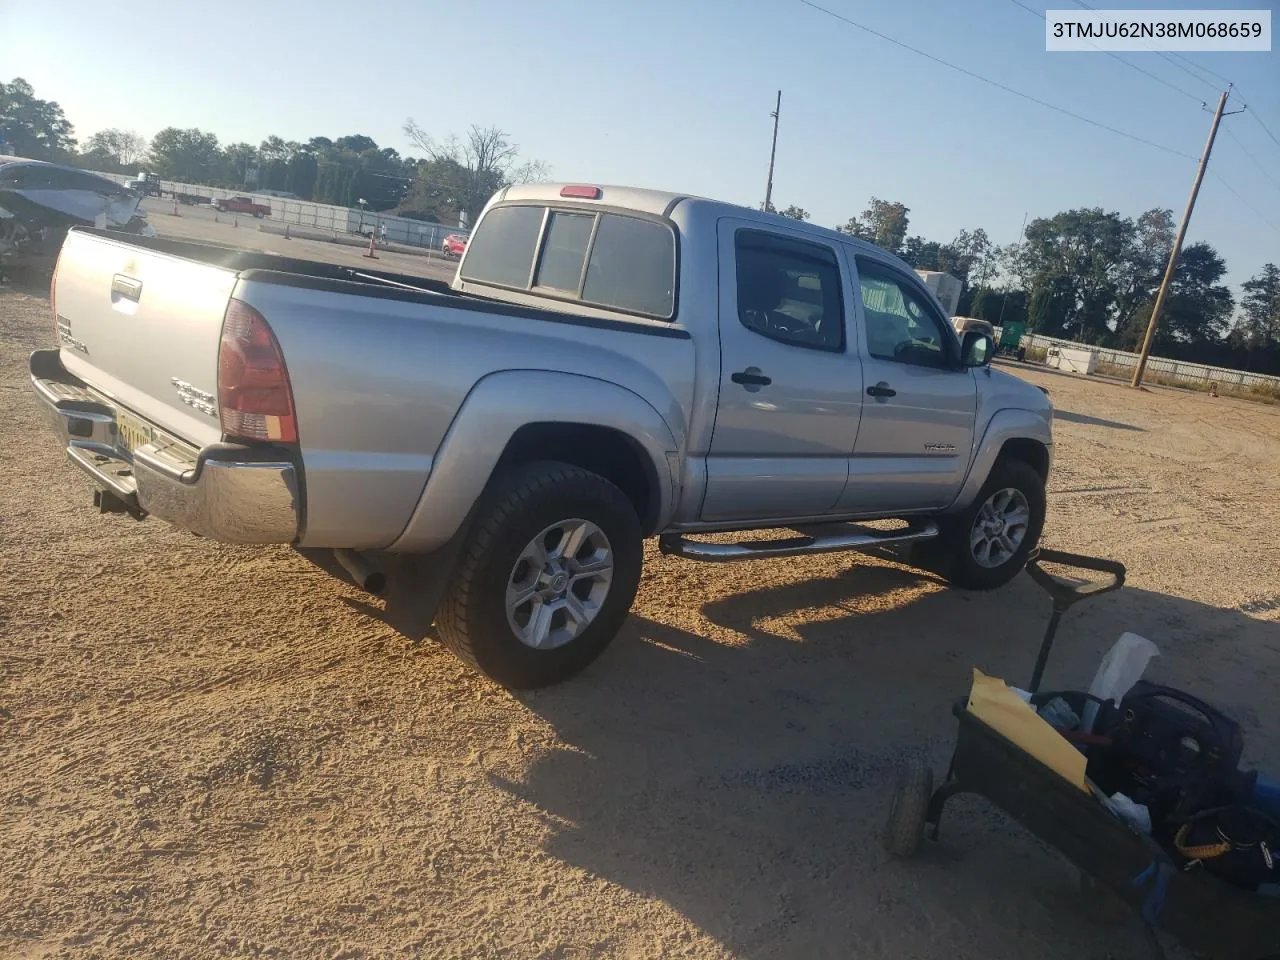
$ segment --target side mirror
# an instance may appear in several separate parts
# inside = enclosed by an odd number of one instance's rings
[[[963,335],[961,354],[963,364],[966,368],[987,366],[995,354],[995,341],[991,336],[980,330],[970,330]]]

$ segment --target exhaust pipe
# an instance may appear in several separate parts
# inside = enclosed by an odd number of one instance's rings
[[[342,548],[335,548],[332,552],[334,557],[353,579],[360,588],[374,595],[380,595],[386,586],[386,578],[385,574],[370,567],[366,561],[357,553],[351,550]]]

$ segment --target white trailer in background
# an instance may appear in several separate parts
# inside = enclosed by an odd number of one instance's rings
[[[936,271],[916,270],[916,272],[941,303],[948,317],[956,314],[963,286],[962,280],[944,272]]]
[[[1096,373],[1097,361],[1097,352],[1089,349],[1063,346],[1053,346],[1049,348],[1046,360],[1048,364],[1062,371],[1080,373],[1090,375]]]

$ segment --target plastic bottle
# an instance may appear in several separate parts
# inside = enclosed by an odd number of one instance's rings
[[[1088,702],[1085,707],[1082,728],[1085,732],[1092,732],[1101,702],[1112,701],[1117,705],[1141,677],[1152,657],[1159,655],[1159,651],[1154,643],[1134,633],[1125,632],[1105,655],[1089,688],[1089,694],[1096,699]]]

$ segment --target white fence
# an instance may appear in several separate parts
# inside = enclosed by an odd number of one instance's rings
[[[1215,382],[1221,385],[1232,385],[1246,387],[1267,385],[1280,390],[1280,377],[1151,356],[1147,360],[1146,372],[1159,374],[1185,383],[1202,383]],[[1139,360],[1139,354],[1094,346],[1026,332],[1020,342],[1021,346],[1029,348],[1045,348],[1056,347],[1089,351],[1095,354],[1098,363],[1130,369],[1135,368]]]
[[[298,226],[304,229],[334,235],[368,235],[373,232],[386,241],[439,250],[444,237],[451,234],[468,235],[468,229],[311,201],[162,180],[160,186],[162,197],[181,195],[211,199],[249,195],[255,202],[271,206],[270,220]],[[128,182],[135,177],[111,173],[98,173],[118,183]]]

